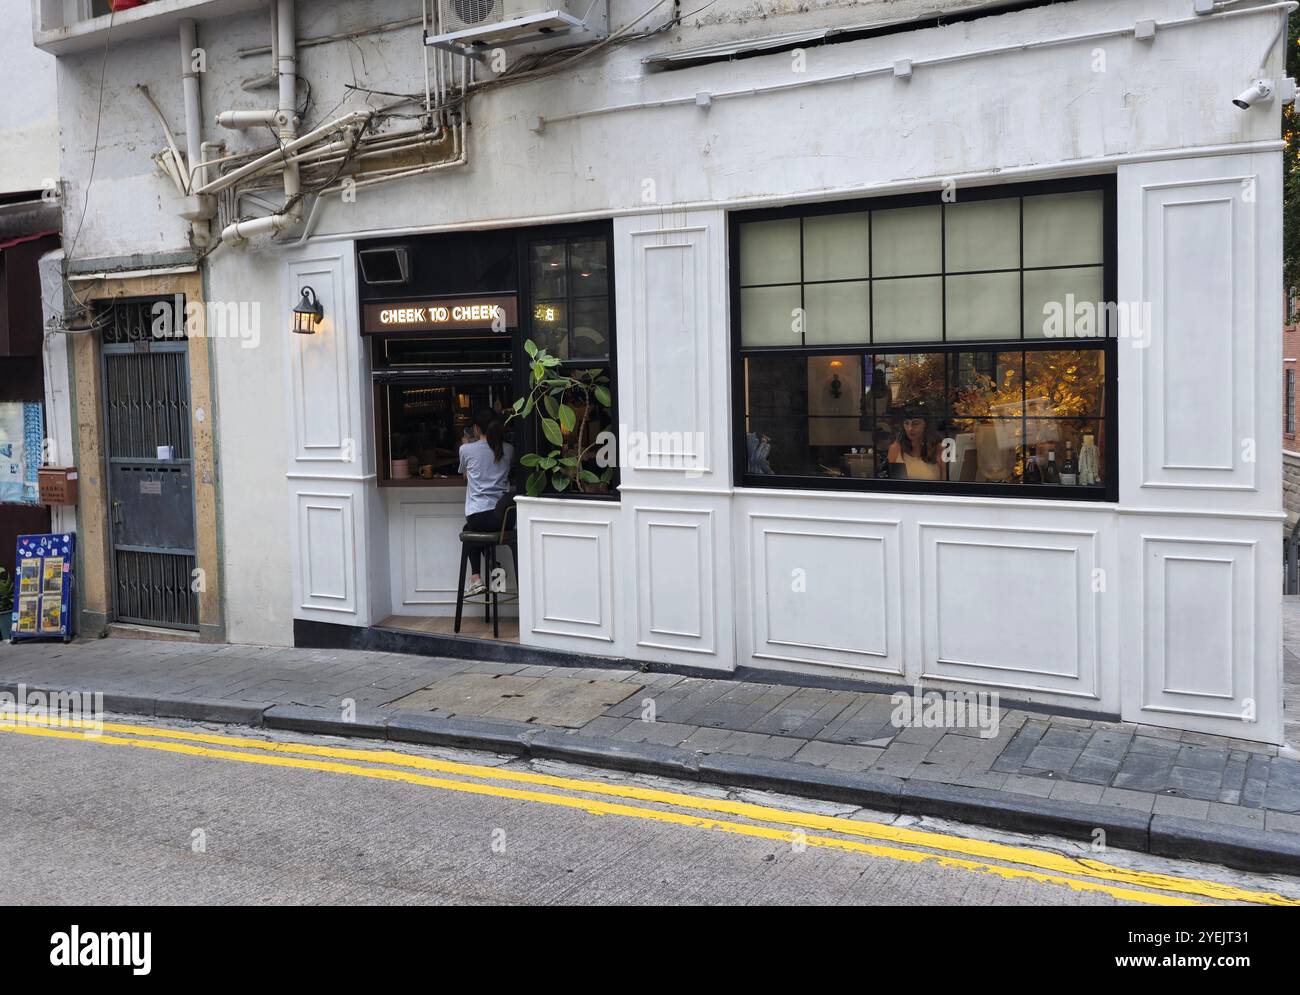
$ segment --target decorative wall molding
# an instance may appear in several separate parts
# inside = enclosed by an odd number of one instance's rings
[[[306,610],[356,614],[356,569],[360,558],[356,538],[352,495],[344,493],[301,492],[296,495],[296,515],[298,534],[299,607]]]
[[[918,522],[922,578],[920,611],[923,635],[922,676],[1029,692],[1041,692],[1097,699],[1101,693],[1100,668],[1101,620],[1094,571],[1099,565],[1098,536],[1095,532]]]
[[[651,485],[680,478],[685,486],[716,487],[730,482],[730,469],[717,463],[726,458],[717,441],[727,438],[728,400],[727,376],[728,350],[724,213],[669,212],[653,219],[638,217],[614,220],[614,236],[620,343],[619,399],[621,416],[633,434],[626,437],[622,483]]]
[[[814,518],[796,515],[750,514],[748,521],[752,602],[751,607],[753,656],[757,659],[821,665],[902,676],[904,668],[899,522],[844,518]]]
[[[327,314],[313,335],[291,335],[289,344],[293,407],[294,462],[352,463],[358,459],[356,429],[353,418],[354,394],[360,382],[352,360],[356,330],[345,302],[344,262],[340,257],[297,261],[290,264],[287,292],[295,303],[302,287],[312,285]],[[292,303],[283,312],[288,315]]]
[[[637,601],[637,642],[639,646],[712,655],[717,653],[717,616],[715,594],[715,535],[713,511],[641,507],[634,509]]]
[[[1241,722],[1243,715],[1259,713],[1254,625],[1257,543],[1250,540],[1143,535],[1142,540],[1142,603],[1146,622],[1141,657],[1141,710]]]
[[[551,518],[528,518],[527,523],[530,550],[529,565],[532,616],[527,620],[530,632],[544,635],[563,636],[613,644],[615,637],[615,607],[613,587],[613,523]]]

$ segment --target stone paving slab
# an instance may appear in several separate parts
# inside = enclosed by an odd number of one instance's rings
[[[189,702],[226,707],[232,717],[272,712],[284,721],[310,722],[310,715],[334,715],[346,698],[365,710],[371,727],[382,729],[388,720],[407,737],[447,737],[442,721],[462,722],[466,743],[484,729],[500,729],[501,743],[527,742],[530,728],[552,745],[567,730],[574,744],[620,743],[626,757],[672,755],[672,763],[726,771],[742,758],[806,772],[810,784],[832,784],[849,775],[917,786],[918,791],[968,790],[1006,799],[1011,811],[1041,803],[1122,811],[1141,818],[1175,820],[1177,825],[1300,836],[1300,761],[1268,745],[1175,730],[1009,709],[997,711],[997,728],[897,726],[891,695],[614,669],[572,668],[419,657],[400,654],[192,644],[111,638],[77,643],[0,645],[0,685],[108,691],[133,712],[174,714]]]

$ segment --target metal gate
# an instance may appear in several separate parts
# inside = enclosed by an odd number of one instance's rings
[[[117,620],[180,629],[198,629],[197,599],[192,582],[195,565],[195,521],[187,345],[183,297],[114,301],[103,318],[103,387],[114,615]]]

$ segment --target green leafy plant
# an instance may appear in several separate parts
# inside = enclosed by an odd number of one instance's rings
[[[571,489],[586,492],[598,492],[608,489],[615,469],[611,464],[598,473],[583,464],[609,441],[598,432],[590,439],[591,416],[596,405],[608,411],[612,404],[608,375],[598,369],[579,370],[570,374],[559,370],[562,360],[527,339],[523,345],[530,361],[530,388],[527,394],[515,400],[506,419],[507,423],[537,414],[542,435],[553,448],[544,453],[526,453],[519,462],[530,470],[525,489],[529,496],[537,496],[547,491],[565,492]]]
[[[14,589],[13,580],[5,569],[6,568],[0,567],[0,614],[7,614],[11,612],[13,607],[13,597]]]

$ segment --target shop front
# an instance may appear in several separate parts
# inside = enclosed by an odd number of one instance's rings
[[[500,625],[488,625],[484,596],[465,600],[463,624],[454,623],[460,584],[461,531],[466,527],[466,481],[460,466],[460,446],[474,439],[474,425],[486,413],[503,424],[512,486],[523,491],[530,471],[520,459],[540,449],[537,419],[515,416],[515,401],[528,395],[530,359],[523,345],[528,340],[557,359],[556,376],[573,370],[612,369],[614,361],[610,224],[596,223],[445,234],[357,242],[355,261],[359,308],[355,346],[367,434],[357,449],[375,462],[362,497],[385,529],[370,536],[386,563],[389,593],[375,609],[375,619],[383,628],[406,634],[497,638],[519,642],[517,565],[504,547],[497,552],[502,573],[497,578]],[[593,437],[615,421],[614,408],[589,406],[582,431],[565,432],[565,450],[591,449]],[[591,501],[616,498],[609,483],[574,487]],[[318,334],[323,342],[335,326],[323,320]],[[500,522],[509,533],[516,520]],[[305,340],[304,351],[318,344]]]
[[[786,52],[644,77],[666,93],[715,94],[713,101],[657,105],[612,74],[609,94],[564,95],[584,116],[526,124],[523,89],[501,91],[493,159],[437,188],[455,192],[415,216],[398,196],[369,208],[362,235],[341,226],[284,253],[276,289],[287,312],[309,285],[325,310],[314,334],[286,336],[294,640],[301,645],[360,646],[562,663],[589,661],[876,689],[997,692],[1007,702],[1276,743],[1282,740],[1280,601],[1281,478],[1274,439],[1280,427],[1278,380],[1268,361],[1280,349],[1280,146],[1271,120],[1239,109],[1207,82],[1188,106],[1110,5],[1087,3],[825,47],[819,78],[790,86]],[[466,495],[455,455],[467,421],[483,406],[509,414],[529,390],[533,345],[558,358],[562,371],[607,370],[612,403],[591,424],[614,440],[611,478],[517,497],[518,565],[506,560],[517,620],[504,640],[463,643],[452,631]],[[1222,43],[1206,80],[1254,64],[1276,24],[1254,11],[1229,20],[1174,21],[1155,44],[1194,65],[1212,28]],[[835,87],[902,109],[907,127],[806,99]],[[529,416],[509,420],[519,458],[565,451]],[[976,127],[994,84],[1012,70],[1052,84],[997,90],[998,126]],[[670,163],[657,147],[648,121],[682,127],[689,151]],[[901,45],[934,57],[927,75],[900,79],[888,71]],[[1096,122],[1037,111],[1080,95]],[[574,173],[531,176],[515,162],[556,162],[570,155]],[[1107,74],[1088,61],[1102,34],[1111,39]]]

